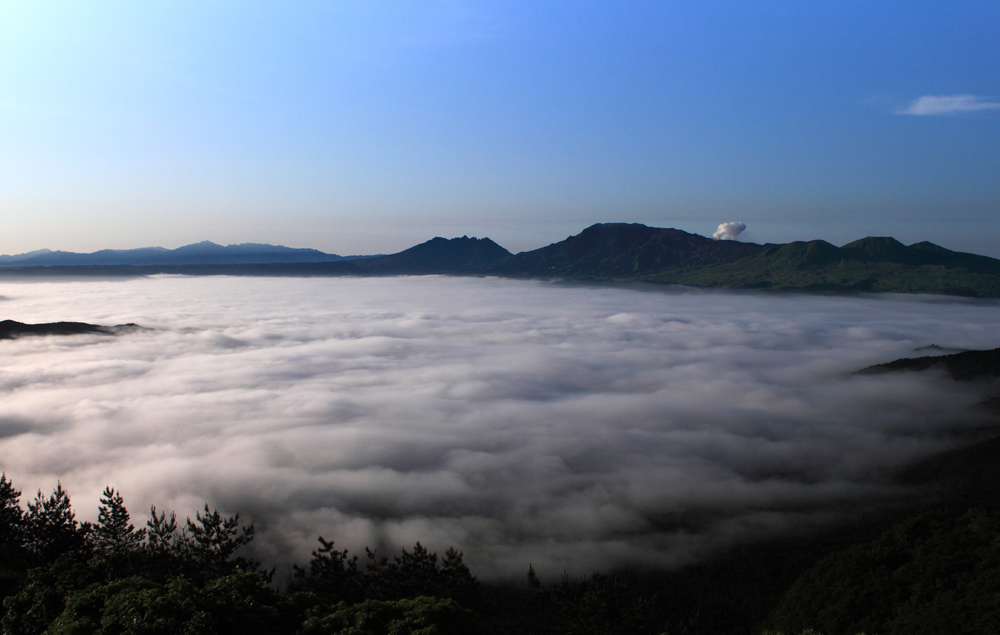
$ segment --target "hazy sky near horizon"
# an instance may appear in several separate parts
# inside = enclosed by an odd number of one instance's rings
[[[710,235],[722,221],[746,222],[745,240],[772,242],[821,238],[839,244],[867,235],[892,235],[908,243],[929,239],[950,248],[1000,256],[1000,3],[979,1],[707,2],[529,2],[430,0],[423,2],[0,3],[0,205],[5,223],[0,254],[46,248],[76,251],[149,246],[173,247],[208,239],[219,243],[266,242],[346,254],[394,252],[435,236],[486,235],[513,251],[538,248],[601,221],[642,222]]]

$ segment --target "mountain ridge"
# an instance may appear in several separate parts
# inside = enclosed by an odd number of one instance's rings
[[[207,240],[171,249],[160,247],[147,247],[131,249],[104,249],[88,253],[83,253],[44,249],[13,255],[0,255],[0,267],[63,266],[113,266],[117,265],[136,266],[218,264],[258,264],[294,262],[330,262],[346,260],[351,258],[307,248],[293,248],[277,245],[254,243],[231,244],[224,246]]]
[[[208,241],[151,255],[158,262],[123,262],[124,256],[140,250],[125,250],[115,257],[80,267],[65,256],[54,265],[2,263],[1,276],[115,276],[166,273],[196,275],[313,276],[468,275],[595,282],[639,282],[707,287],[835,292],[887,292],[937,294],[1000,299],[1000,260],[979,255],[953,251],[927,241],[906,245],[891,237],[866,237],[838,247],[823,240],[768,244],[713,239],[676,229],[651,227],[635,223],[599,223],[561,241],[536,249],[513,254],[488,238],[435,238],[395,254],[347,258],[314,250],[244,244],[224,247]],[[38,255],[52,260],[60,251]],[[172,260],[180,249],[182,258]]]

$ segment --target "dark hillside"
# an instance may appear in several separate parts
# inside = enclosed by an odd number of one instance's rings
[[[974,297],[1000,297],[1000,260],[947,250],[931,243],[919,243],[909,247],[890,237],[869,237],[838,247],[821,240],[770,245],[715,240],[674,229],[654,228],[639,224],[612,223],[593,225],[577,235],[539,249],[514,255],[487,271],[496,275],[518,277],[625,281],[630,280],[712,287],[947,294]]]
[[[23,323],[12,320],[2,320],[0,324],[0,339],[12,339],[23,336],[68,335],[97,333],[110,335],[141,328],[134,324],[128,324],[112,326],[105,326],[76,322],[63,322],[32,324]]]
[[[641,224],[608,223],[592,225],[579,234],[537,250],[520,253],[502,262],[494,271],[502,275],[522,277],[556,277],[602,279],[637,277],[674,267],[689,268],[736,261],[761,250],[760,245],[730,241],[718,241],[674,229],[652,228]]]
[[[944,355],[900,359],[890,362],[869,367],[858,372],[862,374],[880,374],[901,371],[922,371],[934,368],[946,371],[955,380],[968,380],[984,377],[1000,377],[1000,348],[989,350],[976,350]]]
[[[839,248],[823,241],[795,242],[782,245],[767,245],[762,252],[734,262],[709,266],[685,272],[668,271],[648,276],[653,281],[712,287],[815,290],[820,291],[851,291],[940,294],[973,297],[1000,297],[1000,261],[986,257],[950,251],[928,243],[907,247],[890,238],[866,238]]]
[[[438,237],[395,254],[368,259],[359,263],[360,270],[377,274],[479,274],[501,260],[510,257],[511,253],[488,238],[471,238],[464,236],[460,238],[447,239]]]
[[[762,253],[761,259],[766,259],[773,265],[779,267],[789,267],[799,269],[805,267],[815,267],[832,265],[843,261],[845,257],[841,250],[826,241],[815,240],[810,242],[797,241],[782,245],[768,245],[766,251]]]
[[[858,260],[874,262],[890,262],[904,264],[927,264],[926,253],[907,247],[894,238],[888,237],[868,237],[844,245],[841,249],[850,257]]]

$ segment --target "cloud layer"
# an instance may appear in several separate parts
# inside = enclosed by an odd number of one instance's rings
[[[960,95],[923,96],[915,100],[908,106],[898,111],[899,114],[920,116],[939,115],[947,115],[997,109],[1000,108],[1000,102],[992,102],[974,95],[964,94]]]
[[[136,322],[155,329],[119,337],[28,338],[0,343],[0,465],[27,494],[63,480],[81,517],[94,518],[100,491],[107,483],[120,489],[138,521],[151,504],[191,516],[205,501],[258,522],[257,556],[273,561],[306,560],[319,534],[357,552],[367,545],[401,546],[419,540],[437,550],[455,544],[480,576],[523,575],[530,561],[542,573],[585,572],[618,564],[670,567],[755,536],[798,530],[829,521],[844,504],[898,495],[883,479],[892,466],[949,446],[942,428],[977,425],[962,412],[978,395],[932,376],[851,377],[848,371],[908,354],[917,346],[995,347],[996,303],[873,296],[861,298],[582,287],[533,282],[459,278],[277,279],[159,277],[135,281],[7,284],[1,290],[4,317],[29,322],[77,320],[107,324]]]

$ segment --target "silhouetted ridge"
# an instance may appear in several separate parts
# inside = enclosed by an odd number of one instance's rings
[[[0,256],[0,267],[55,266],[145,266],[168,265],[239,264],[331,262],[345,260],[342,256],[326,253],[313,249],[304,249],[264,244],[248,243],[224,246],[208,241],[203,241],[171,250],[158,247],[119,250],[105,249],[90,253],[80,253],[60,251],[40,250],[12,256]]]
[[[513,255],[488,238],[436,238],[396,254],[345,258],[312,250],[250,244],[221,246],[208,241],[176,249],[106,250],[87,255],[42,251],[16,256],[0,256],[0,276],[137,276],[157,274],[273,276],[474,275],[597,281],[631,281],[728,288],[851,292],[925,293],[1000,299],[1000,260],[973,254],[952,251],[926,241],[907,246],[890,237],[869,237],[837,247],[823,240],[762,245],[731,240],[717,240],[675,229],[649,227],[641,224],[605,223],[588,227],[579,234],[541,248]]]
[[[940,254],[953,254],[954,252],[929,241],[923,241],[910,245],[911,250],[912,249]]]
[[[480,273],[490,266],[510,256],[511,253],[488,238],[472,238],[464,236],[460,238],[447,239],[438,237],[395,254],[370,259],[360,263],[363,271],[382,274],[461,274]]]
[[[920,253],[907,247],[894,238],[888,237],[868,237],[843,245],[842,250],[856,252],[853,256],[880,262],[914,263],[920,259]]]
[[[537,250],[520,253],[503,262],[500,270],[503,274],[528,277],[617,278],[643,275],[674,266],[686,267],[731,262],[755,253],[761,249],[760,245],[730,241],[718,241],[675,229],[652,228],[641,224],[606,223],[591,226],[579,234]]]
[[[866,368],[860,371],[861,374],[881,374],[902,371],[922,371],[935,368],[943,370],[956,380],[968,380],[984,377],[1000,377],[1000,348],[989,350],[975,350],[945,355],[929,356],[914,358],[904,358]]]
[[[97,333],[111,335],[142,328],[133,323],[111,326],[105,326],[76,322],[63,322],[32,324],[27,324],[12,320],[2,320],[0,324],[0,339],[11,339],[22,336],[69,335]]]

